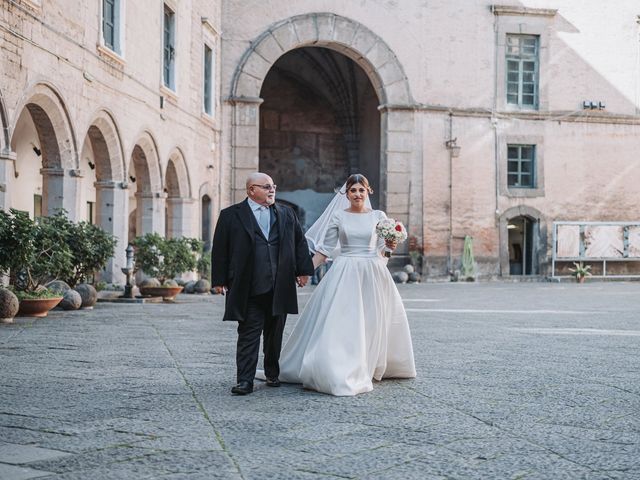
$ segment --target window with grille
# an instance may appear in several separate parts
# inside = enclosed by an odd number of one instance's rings
[[[508,145],[508,167],[507,174],[509,187],[520,188],[536,188],[535,167],[535,145]]]
[[[204,90],[203,95],[203,111],[209,115],[213,115],[213,53],[211,48],[205,44],[204,47],[204,73],[203,86]]]
[[[534,109],[538,109],[539,43],[539,37],[531,35],[507,35],[506,56],[507,96],[507,103],[510,105],[515,105],[522,108]]]
[[[165,5],[164,8],[164,24],[163,47],[163,77],[164,85],[170,89],[175,90],[175,57],[176,53],[175,46],[175,12]]]

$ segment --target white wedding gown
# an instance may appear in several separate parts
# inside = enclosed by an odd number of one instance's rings
[[[375,230],[376,224],[387,215],[378,210],[360,214],[339,210],[332,216],[323,244],[317,247],[319,252],[329,256],[339,240],[341,251],[309,300],[283,350],[280,359],[280,380],[289,383],[302,383],[304,387],[337,396],[354,395],[372,390],[372,379],[393,378],[414,378],[416,374],[411,338],[406,314],[400,295],[386,266],[386,260],[382,255],[384,242],[377,237]]]

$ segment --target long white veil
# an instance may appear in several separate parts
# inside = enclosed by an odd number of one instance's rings
[[[331,218],[336,211],[349,209],[350,203],[346,195],[346,181],[339,189],[334,197],[321,215],[307,231],[305,234],[310,250],[315,253],[323,244],[326,233],[328,229]],[[335,259],[340,253],[339,239],[336,248],[330,253],[330,258]],[[369,197],[367,196],[365,204],[368,209],[373,209]]]

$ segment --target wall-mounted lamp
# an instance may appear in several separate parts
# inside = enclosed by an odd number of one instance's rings
[[[37,156],[41,156],[42,153],[40,148],[38,148],[35,144],[31,143],[32,148],[34,152]]]
[[[94,170],[95,168],[95,164],[93,163],[88,159],[87,158],[88,164],[91,170]]]
[[[130,181],[133,183],[137,182],[136,181],[136,178],[133,176],[129,176]]]
[[[214,165],[210,164],[206,166],[206,168],[211,170],[214,169]]]
[[[450,139],[445,142],[445,147],[451,152],[451,156],[454,158],[458,157],[460,153],[461,147],[457,145],[457,136],[456,138]]]

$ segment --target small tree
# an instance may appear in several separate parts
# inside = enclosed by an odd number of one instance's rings
[[[110,258],[113,257],[117,241],[115,237],[97,226],[86,222],[80,222],[76,224],[69,222],[67,229],[67,243],[71,249],[73,266],[70,273],[65,280],[68,284],[72,287],[81,282],[85,282],[97,272],[105,267]]]
[[[63,211],[51,217],[42,217],[36,221],[32,220],[26,212],[12,209],[8,212],[0,210],[0,271],[9,276],[10,285],[18,292],[33,293],[41,286],[51,279],[64,278],[72,268],[72,253],[66,242],[65,221]]]
[[[202,242],[196,239],[183,237],[181,238],[165,239],[156,233],[149,233],[136,238],[133,244],[136,249],[135,258],[136,270],[140,269],[146,274],[157,279],[162,283],[169,279],[176,277],[184,273],[195,270],[197,263],[197,256],[202,248]]]

